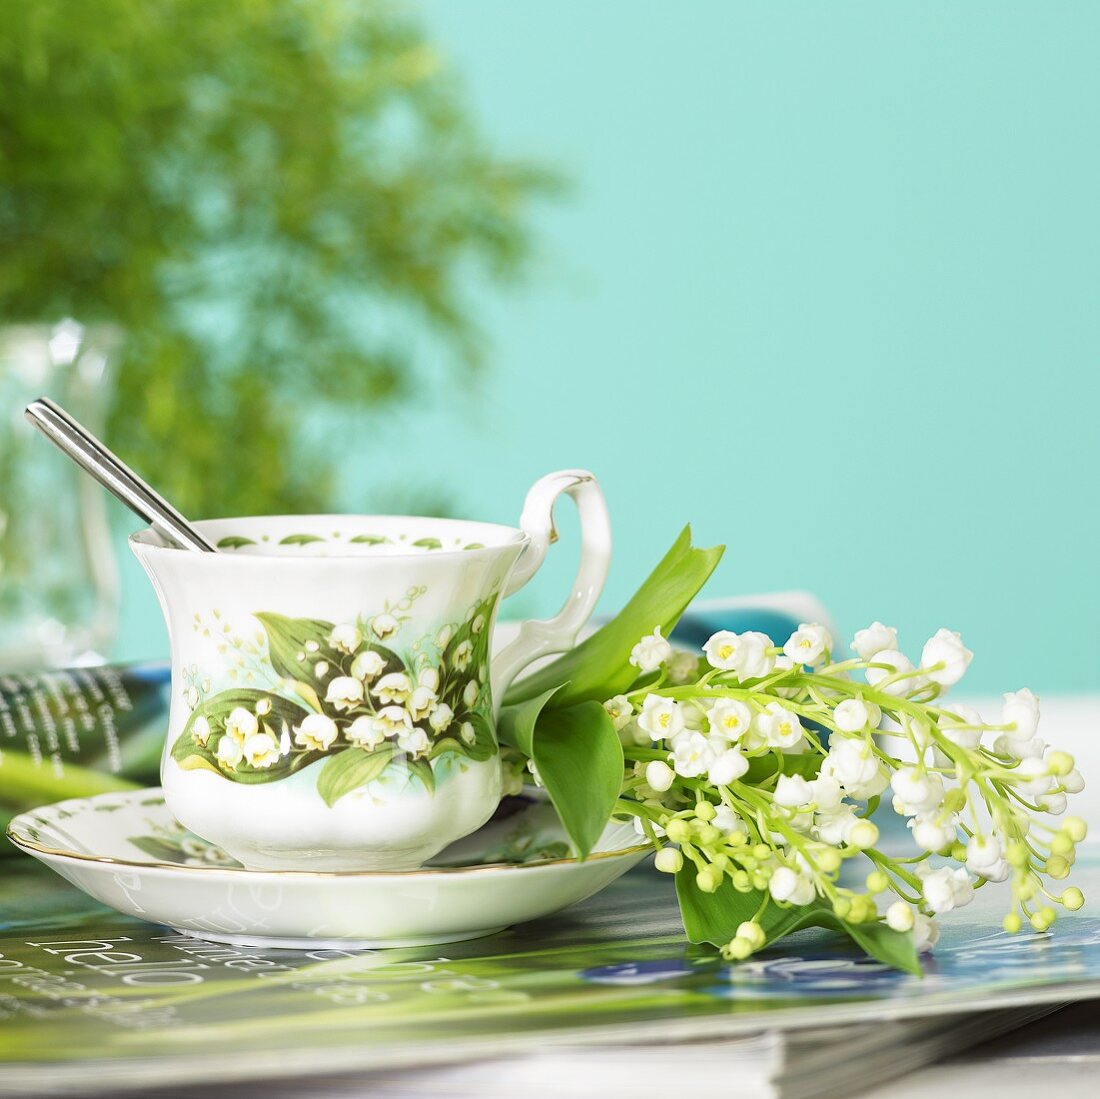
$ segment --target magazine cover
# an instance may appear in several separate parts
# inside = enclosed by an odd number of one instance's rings
[[[93,1080],[102,1087],[418,1065],[541,1047],[548,1041],[591,1042],[742,1034],[766,1028],[791,1028],[1100,996],[1100,917],[1067,915],[1054,935],[1009,936],[998,930],[993,897],[944,921],[943,937],[918,979],[867,957],[840,938],[816,930],[802,933],[744,963],[730,965],[711,949],[685,943],[670,880],[642,866],[592,899],[556,916],[469,943],[379,951],[259,949],[206,942],[113,914],[25,859],[8,861],[0,891],[3,931],[0,940],[0,1089],[9,1094]],[[1100,877],[1100,862],[1091,854],[1078,868],[1083,885]]]

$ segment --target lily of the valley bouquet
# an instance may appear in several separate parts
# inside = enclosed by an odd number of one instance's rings
[[[784,640],[754,632],[714,634],[698,655],[674,650],[665,637],[717,564],[722,549],[693,549],[687,529],[621,614],[582,644],[512,689],[501,721],[515,791],[526,776],[544,786],[580,856],[588,854],[611,818],[630,818],[656,850],[656,866],[674,876],[685,929],[692,942],[715,944],[729,960],[743,959],[795,930],[817,925],[846,933],[871,956],[919,974],[918,954],[937,942],[937,918],[964,905],[991,882],[1007,882],[1010,895],[1004,929],[1046,931],[1056,920],[1056,905],[1075,911],[1084,901],[1077,887],[1063,887],[1086,824],[1065,813],[1067,796],[1084,786],[1069,754],[1048,749],[1038,736],[1039,702],[1028,689],[1005,695],[1001,713],[992,720],[942,697],[965,673],[972,656],[956,633],[942,629],[924,645],[918,665],[901,653],[896,631],[877,622],[856,634],[850,660],[835,652],[834,640],[822,625],[805,624]],[[911,830],[911,851],[887,854],[872,818],[883,799]]]

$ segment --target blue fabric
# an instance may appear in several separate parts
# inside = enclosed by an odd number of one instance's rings
[[[762,604],[758,606],[739,606],[723,607],[716,605],[697,610],[689,607],[672,633],[671,640],[680,647],[697,651],[715,633],[721,630],[729,630],[736,633],[754,631],[766,634],[779,645],[783,644],[791,633],[799,627],[799,621],[788,614]]]

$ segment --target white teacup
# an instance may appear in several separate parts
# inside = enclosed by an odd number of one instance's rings
[[[487,821],[501,797],[501,771],[495,723],[505,688],[534,659],[571,648],[603,588],[610,555],[610,531],[604,498],[592,474],[572,469],[543,477],[528,493],[519,527],[419,517],[326,515],[213,520],[194,524],[221,549],[215,554],[173,549],[151,528],[131,536],[131,547],[152,580],[168,624],[172,654],[173,700],[161,773],[167,806],[182,824],[253,869],[401,869],[414,867]],[[562,492],[574,498],[581,517],[582,558],[573,589],[557,617],[524,623],[516,640],[489,658],[498,603],[533,577],[555,537],[552,506]]]

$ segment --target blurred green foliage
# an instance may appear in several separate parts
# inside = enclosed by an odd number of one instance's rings
[[[528,201],[554,187],[554,178],[537,166],[496,158],[480,136],[447,69],[408,10],[392,4],[302,0],[0,0],[0,322],[76,318],[83,323],[112,322],[125,333],[109,427],[110,443],[187,512],[203,515],[322,509],[336,488],[331,457],[316,438],[306,446],[298,429],[303,408],[361,409],[364,436],[373,410],[389,408],[422,381],[423,360],[443,361],[451,375],[478,368],[482,349],[464,289],[475,276],[507,281],[517,274],[528,249],[523,219]]]

